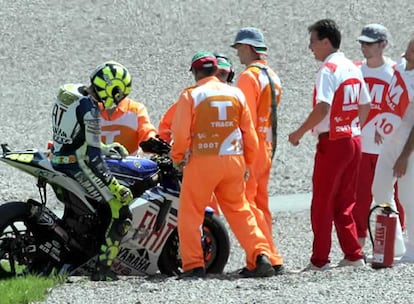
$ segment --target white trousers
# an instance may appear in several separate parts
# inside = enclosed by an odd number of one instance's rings
[[[372,189],[375,204],[389,203],[394,210],[397,210],[394,198],[394,185],[397,180],[393,175],[393,167],[402,150],[408,136],[409,131],[401,132],[402,136],[393,136],[385,141],[379,156],[376,167]],[[398,196],[405,211],[406,218],[407,248],[414,251],[414,157],[412,153],[409,159],[409,162],[406,174],[402,177],[398,179]],[[396,235],[395,256],[400,256],[404,254],[405,247],[400,223],[398,219]],[[414,252],[407,252],[408,255],[413,255]]]

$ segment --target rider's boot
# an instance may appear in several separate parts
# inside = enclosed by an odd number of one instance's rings
[[[112,211],[121,204],[117,203],[110,201],[112,216],[111,221],[105,234],[104,244],[101,245],[100,252],[98,256],[98,259],[94,273],[90,276],[92,281],[113,281],[118,280],[117,276],[111,269],[114,260],[118,254],[120,242],[127,233],[132,223],[131,219],[132,216],[128,206],[122,206],[117,209],[117,213]],[[118,217],[114,219],[114,215]]]

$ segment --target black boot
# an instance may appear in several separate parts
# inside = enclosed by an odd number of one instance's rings
[[[110,266],[105,265],[98,262],[94,271],[91,276],[91,281],[115,281],[119,280],[118,276],[110,269]]]
[[[132,215],[128,206],[124,206],[118,201],[114,199],[109,202],[110,208],[114,214],[111,214],[111,220],[105,233],[104,242],[101,246],[95,271],[91,276],[91,281],[115,281],[119,279],[116,274],[110,269],[114,260],[118,254],[119,250],[119,246],[122,239],[127,233],[132,223]]]
[[[105,236],[105,243],[101,245],[100,252],[98,255],[98,258],[95,270],[91,276],[91,281],[114,281],[118,280],[117,275],[110,269],[112,265],[113,261],[116,257],[119,251],[120,237],[118,232],[119,224],[119,220],[114,220],[112,219],[108,229]]]
[[[275,273],[275,271],[271,264],[269,260],[266,255],[260,254],[259,254],[256,259],[256,268],[252,270],[248,270],[247,268],[243,268],[239,273],[240,276],[246,278],[267,277],[273,276]]]
[[[275,273],[273,274],[276,275],[280,275],[285,274],[285,269],[283,265],[274,265],[272,266],[273,268]]]
[[[206,273],[204,268],[202,267],[197,267],[185,272],[184,272],[178,276],[177,280],[184,279],[195,279],[202,278],[206,277]]]

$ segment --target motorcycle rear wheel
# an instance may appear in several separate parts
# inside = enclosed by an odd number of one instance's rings
[[[203,236],[201,240],[204,253],[205,267],[207,273],[222,273],[226,264],[227,263],[230,251],[230,243],[228,233],[222,221],[214,214],[207,212],[204,219],[203,228]],[[158,261],[158,266],[161,273],[171,276],[182,274],[182,264],[179,249],[179,242],[177,229],[175,229],[166,242]]]
[[[8,202],[10,203],[5,203],[0,206],[0,279],[10,278],[27,273],[28,266],[31,260],[29,251],[36,248],[34,237],[25,224],[25,220],[29,215],[30,211],[30,207],[27,203],[21,202]]]

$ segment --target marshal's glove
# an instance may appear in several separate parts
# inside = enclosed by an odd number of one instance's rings
[[[250,177],[250,169],[248,168],[246,168],[244,175],[244,180],[247,181]]]
[[[183,160],[179,162],[173,162],[173,166],[175,170],[176,170],[180,173],[182,173],[185,165],[186,165],[186,161]]]
[[[101,150],[102,152],[105,156],[119,158],[119,156],[122,158],[124,158],[128,156],[129,154],[128,150],[122,145],[121,144],[117,142],[112,142],[114,143],[108,144],[101,143]]]
[[[133,197],[131,190],[127,187],[120,184],[116,178],[113,178],[108,186],[111,192],[114,196],[116,199],[120,201],[122,205],[127,205],[132,201]]]

